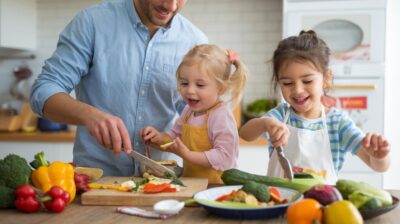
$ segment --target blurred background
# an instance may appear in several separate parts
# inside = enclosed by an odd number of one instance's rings
[[[349,157],[341,177],[363,180],[390,189],[400,189],[400,182],[394,172],[400,168],[399,151],[400,141],[398,137],[400,121],[397,115],[400,111],[400,103],[396,96],[400,78],[397,69],[400,33],[398,23],[400,15],[400,6],[397,0],[246,0],[189,0],[181,13],[206,33],[210,42],[238,52],[250,71],[249,80],[241,106],[235,110],[236,118],[239,124],[248,119],[260,115],[281,100],[270,85],[271,69],[268,63],[277,44],[284,37],[298,34],[301,29],[315,29],[328,43],[334,52],[331,65],[335,74],[335,87],[332,93],[335,105],[347,111],[363,130],[382,133],[391,141],[393,162],[389,171],[383,174],[373,172],[356,158]],[[12,152],[20,154],[30,160],[37,151],[44,150],[50,160],[72,161],[72,148],[74,136],[74,127],[57,124],[36,118],[26,103],[32,83],[40,72],[45,60],[50,57],[55,49],[59,34],[74,16],[83,8],[102,2],[97,0],[0,0],[0,158]],[[266,174],[268,155],[265,139],[249,143],[241,141],[239,168],[256,174]]]

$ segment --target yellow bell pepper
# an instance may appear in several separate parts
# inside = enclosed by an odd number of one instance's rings
[[[103,184],[93,183],[89,183],[88,186],[89,188],[94,189],[108,189],[120,191],[125,192],[131,191],[131,188],[122,186],[115,185],[109,184]]]
[[[358,210],[350,201],[346,200],[339,200],[341,201],[336,201],[328,205],[324,208],[324,214],[323,223],[328,224],[345,223],[360,224],[364,224],[363,219],[359,211]]]
[[[41,166],[35,170],[32,171],[31,178],[33,185],[38,188],[44,192],[49,191],[52,186],[58,186],[62,188],[62,189],[70,194],[70,202],[75,198],[76,192],[76,188],[74,180],[74,169],[71,164],[58,161],[56,161],[47,166]]]

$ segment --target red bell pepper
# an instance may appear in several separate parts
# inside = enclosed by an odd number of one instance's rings
[[[65,191],[61,188],[57,186],[53,186],[49,191],[45,193],[45,197],[41,199],[44,203],[44,206],[50,211],[57,213],[62,212],[68,203],[70,199],[70,197],[69,193]]]
[[[27,184],[24,184],[20,186],[15,190],[15,194],[17,198],[14,203],[17,209],[24,212],[30,213],[38,211],[40,208],[40,203],[36,198],[36,193],[33,187]]]
[[[176,192],[176,188],[172,187],[171,184],[167,183],[160,184],[156,184],[146,183],[143,188],[143,192],[146,194],[160,193],[163,192]]]
[[[225,200],[226,200],[231,197],[237,192],[236,190],[232,190],[229,194],[222,195],[220,196],[216,199],[214,200],[220,202],[221,202]]]

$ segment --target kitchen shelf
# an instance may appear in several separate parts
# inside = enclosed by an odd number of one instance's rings
[[[241,138],[239,142],[240,144],[241,145],[265,145],[266,147],[267,143],[267,140],[263,138],[260,138],[254,141],[248,142],[242,139]]]
[[[75,138],[75,132],[69,131],[66,131],[62,132],[34,132],[30,133],[18,132],[0,132],[0,141],[7,141],[28,142],[73,142]]]

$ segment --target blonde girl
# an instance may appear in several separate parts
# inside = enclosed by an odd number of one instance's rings
[[[236,123],[228,103],[233,107],[239,102],[247,79],[247,72],[244,66],[235,53],[230,50],[225,50],[215,45],[204,44],[195,46],[185,56],[177,71],[177,87],[186,105],[172,129],[165,133],[161,133],[152,127],[144,127],[140,133],[144,141],[157,145],[173,142],[169,146],[162,149],[176,154],[183,158],[183,176],[208,178],[210,183],[222,183],[220,176],[223,170],[234,168],[238,157],[239,141]]]
[[[291,162],[295,172],[306,171],[321,175],[330,184],[335,184],[339,172],[344,162],[345,154],[349,152],[357,156],[375,171],[381,172],[387,170],[390,164],[389,155],[389,143],[384,137],[378,134],[364,134],[344,112],[334,108],[327,108],[321,102],[331,86],[332,73],[328,66],[329,62],[330,50],[324,41],[318,37],[314,31],[303,31],[297,36],[289,37],[281,41],[274,53],[272,61],[273,65],[273,80],[275,86],[279,86],[283,97],[286,102],[279,105],[267,113],[264,117],[251,120],[240,129],[240,136],[247,141],[252,140],[267,132],[271,141],[270,150],[271,154],[267,175],[283,177],[283,173],[278,161],[276,151],[272,148],[284,145],[285,154]]]

